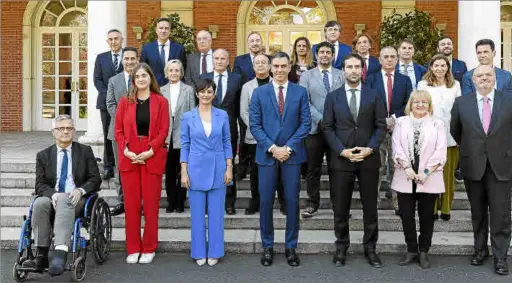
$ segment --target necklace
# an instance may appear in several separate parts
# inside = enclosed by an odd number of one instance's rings
[[[145,97],[147,98],[141,99],[137,97],[137,103],[139,104],[143,104],[147,101],[149,100],[150,94],[148,93],[149,94]]]

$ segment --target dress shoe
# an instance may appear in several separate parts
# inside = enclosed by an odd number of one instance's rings
[[[400,212],[399,209],[394,209],[394,213],[396,216],[400,216]]]
[[[27,260],[22,263],[22,267],[27,268],[31,268],[33,269],[37,272],[41,272],[45,269],[49,267],[48,252],[49,248],[47,247],[37,247],[36,254],[35,258],[32,260]]]
[[[318,209],[313,207],[307,207],[301,214],[303,218],[308,219],[306,218],[311,218],[317,214]]]
[[[245,211],[245,215],[252,215],[258,212],[260,210],[258,209],[257,209],[249,207],[250,208],[246,208]]]
[[[207,262],[209,266],[213,266],[217,264],[219,260],[214,258],[209,258],[208,257]]]
[[[197,258],[196,263],[198,266],[203,266],[206,262],[208,260],[204,259],[198,259]]]
[[[282,215],[286,216],[286,208],[284,206],[280,206],[280,208],[279,209]]]
[[[271,266],[273,262],[273,257],[274,255],[273,248],[264,248],[263,252],[260,259],[260,263],[264,266]]]
[[[181,208],[176,208],[175,211],[177,213],[184,213],[184,208],[179,207]]]
[[[226,207],[226,214],[231,215],[235,215],[236,213],[236,211],[234,207]]]
[[[122,203],[117,205],[111,210],[111,215],[114,216],[115,216],[125,213],[124,203],[123,205]]]
[[[295,249],[285,249],[285,256],[289,265],[293,267],[299,266],[300,264],[300,260],[297,254]]]
[[[413,252],[407,252],[400,260],[398,264],[398,265],[403,266],[409,265],[410,263],[417,262],[418,260],[418,254]]]
[[[447,214],[441,213],[440,216],[441,219],[445,221],[449,221],[451,219],[451,215],[449,214]]]
[[[389,190],[385,192],[385,198],[388,199],[392,199],[392,192]]]
[[[344,266],[346,261],[346,259],[347,249],[336,249],[336,251],[332,261],[337,266]]]
[[[139,262],[141,264],[146,264],[151,263],[155,256],[155,252],[151,253],[142,253],[140,257]]]
[[[108,180],[114,177],[115,176],[114,171],[109,169],[110,170],[105,170],[103,176],[102,175],[102,180]]]
[[[478,266],[483,265],[489,256],[489,253],[485,251],[481,250],[474,253],[471,259],[470,264],[474,266]]]
[[[129,254],[126,258],[126,263],[129,264],[134,264],[138,262],[140,255],[140,253],[131,253],[133,254]]]
[[[436,212],[433,216],[433,220],[436,221],[439,219],[439,216]]]
[[[496,274],[503,275],[507,275],[509,274],[509,270],[508,265],[506,259],[498,260],[495,259],[494,264],[494,270]]]
[[[430,259],[429,261],[428,253],[426,252],[420,252],[419,257],[419,264],[422,269],[429,269],[431,266]]]
[[[364,255],[370,265],[376,268],[380,268],[382,265],[382,263],[378,255],[373,251],[365,251]]]
[[[66,265],[67,257],[67,252],[62,250],[55,250],[53,253],[51,261],[48,272],[51,276],[58,276],[64,273]]]
[[[175,208],[168,206],[166,209],[166,213],[173,213],[175,210]]]

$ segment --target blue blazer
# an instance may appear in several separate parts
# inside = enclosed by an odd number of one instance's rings
[[[454,77],[454,78],[462,84],[464,74],[467,72],[467,67],[465,62],[454,58],[453,57],[452,62],[451,70]]]
[[[197,107],[183,114],[181,122],[181,139],[180,162],[188,163],[188,173],[191,185],[190,189],[204,191],[225,187],[224,182],[224,177],[227,165],[225,160],[233,157],[231,143],[228,116],[225,111],[212,107],[212,128],[210,136],[207,137],[201,120],[198,108]]]
[[[369,57],[369,65],[367,71],[367,75],[366,73],[367,79],[369,75],[377,73],[381,70],[381,65],[379,61],[376,57],[370,56]]]
[[[511,73],[505,70],[495,67],[496,79],[496,89],[500,91],[507,92],[512,92],[512,77]],[[472,77],[474,70],[474,68],[465,74],[463,78],[462,85],[462,95],[468,95],[466,94],[476,93],[476,89],[473,84]]]
[[[157,81],[160,87],[161,87],[168,83],[168,79],[165,76],[164,71],[164,67],[165,67],[160,58],[160,51],[157,40],[146,44],[142,48],[141,57],[140,62],[146,63],[151,67]],[[178,59],[182,62],[184,69],[186,66],[186,59],[184,47],[180,44],[174,42],[170,39],[170,49],[169,56],[166,61],[173,59]]]
[[[405,115],[404,111],[410,95],[413,90],[411,81],[409,77],[401,74],[395,71],[394,75],[393,86],[393,90],[389,115],[395,114],[396,118],[400,117]],[[387,109],[386,101],[387,101],[385,89],[385,84],[383,80],[382,73],[378,72],[367,77],[366,84],[369,88],[376,90],[381,97],[381,99]]]
[[[253,68],[253,64],[251,60],[251,57],[249,53],[248,53],[236,57],[235,60],[234,64],[233,71],[241,76],[241,86],[242,86],[247,82],[255,78],[255,73]]]
[[[94,72],[94,84],[98,92],[96,107],[96,109],[107,110],[106,103],[106,97],[108,86],[108,82],[110,78],[119,73],[123,71],[122,58],[119,58],[119,63],[117,71],[114,67],[112,58],[111,51],[108,51],[103,53],[98,54],[96,58]]]
[[[413,65],[415,74],[416,82],[416,86],[415,86],[416,88],[420,80],[421,81],[424,74],[426,73],[427,69],[423,66],[414,62],[413,61]],[[395,69],[395,73],[400,73],[399,67],[399,63],[398,62]]]
[[[251,98],[249,123],[251,133],[257,141],[256,159],[256,163],[260,165],[269,166],[275,165],[276,161],[268,151],[273,144],[277,146],[289,146],[292,150],[292,154],[285,164],[300,164],[306,161],[306,153],[304,145],[304,140],[308,135],[311,129],[311,117],[307,92],[305,88],[296,84],[289,82],[285,102],[283,116],[279,115],[277,96],[274,90],[272,83],[266,84],[255,89]]]
[[[348,45],[339,42],[339,46],[338,55],[335,59],[332,65],[334,67],[338,69],[342,69],[342,65],[343,59],[344,57],[352,52],[352,48]],[[313,59],[315,63],[317,62],[316,58],[316,54],[317,44],[314,44],[312,48],[313,55]]]

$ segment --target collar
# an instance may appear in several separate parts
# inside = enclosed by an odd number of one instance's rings
[[[121,57],[118,59],[121,59],[122,55],[122,50],[119,50],[117,53],[111,50],[111,56],[115,56],[113,55],[117,54]]]
[[[399,66],[408,65],[409,66],[413,66],[413,62],[412,60],[409,64],[408,62],[407,64],[401,61],[399,61]]]
[[[327,70],[327,72],[332,74],[332,66],[327,67],[329,68],[324,69],[319,65],[318,64],[318,68],[321,74],[323,70]]]
[[[129,76],[128,77],[131,75],[126,71],[123,71],[125,77]]]
[[[226,69],[223,73],[218,73],[218,72],[214,70],[214,78],[218,77],[220,74],[224,75],[222,76],[226,78],[227,78],[227,71]]]
[[[347,84],[345,84],[345,91],[348,92],[351,90],[349,89],[354,89]],[[361,91],[362,85],[360,82],[359,84],[355,89],[359,91],[360,93]]]
[[[490,101],[494,101],[495,92],[494,88],[487,96],[488,97]],[[483,100],[484,96],[483,96],[477,91],[476,90],[477,100],[478,101]]]
[[[170,39],[168,39],[164,44],[166,47],[169,46],[170,46]],[[162,44],[157,40],[159,39],[156,40],[157,42],[158,47],[161,47]]]
[[[208,56],[208,55],[212,56],[213,52],[212,49],[209,49],[209,51],[205,53],[201,52],[199,52],[201,56],[205,54]]]
[[[339,46],[339,41],[337,40],[336,42],[331,45],[335,46]]]
[[[69,152],[71,151],[72,147],[72,142],[70,145],[65,148],[61,148],[60,146],[56,144],[57,151],[59,154],[61,150],[65,149]]]
[[[174,87],[175,88],[179,87],[180,83],[180,81],[179,81],[176,83],[171,83],[169,80],[169,84],[172,89]]]
[[[383,76],[387,76],[385,75],[389,72],[384,71],[386,70],[381,69],[381,72]],[[388,73],[391,73],[391,76],[394,77],[395,71],[395,69],[394,69],[390,72]]]
[[[284,84],[280,85],[273,80],[271,81],[274,88],[277,89],[281,86],[283,86],[283,87],[285,91],[288,87],[289,80],[288,82],[287,80]]]

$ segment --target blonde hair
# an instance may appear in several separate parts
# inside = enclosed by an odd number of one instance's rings
[[[426,99],[429,105],[428,108],[428,113],[433,116],[433,108],[431,96],[428,91],[422,90],[416,90],[412,92],[408,101],[405,108],[405,114],[408,115],[413,112],[412,111],[412,106],[413,100],[424,99]]]

